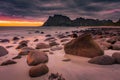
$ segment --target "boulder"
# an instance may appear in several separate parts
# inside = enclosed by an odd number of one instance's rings
[[[44,49],[49,48],[51,47],[47,44],[43,43],[39,43],[36,45],[36,49]]]
[[[45,41],[53,41],[57,40],[53,37],[49,37],[44,40]]]
[[[112,57],[115,59],[116,63],[120,64],[120,52],[116,52],[112,54]]]
[[[114,38],[111,38],[106,41],[109,43],[114,44],[116,41]]]
[[[14,46],[6,46],[6,48],[12,48]]]
[[[20,44],[16,47],[16,49],[20,49],[24,47],[25,47],[29,46],[27,45],[29,41],[28,40],[24,40],[18,43]]]
[[[31,50],[27,57],[27,64],[31,66],[38,65],[38,64],[48,62],[48,57],[46,53],[36,50],[33,50],[32,52]]]
[[[49,45],[51,46],[55,46],[60,45],[60,44],[54,41],[52,42],[50,42]]]
[[[78,37],[79,38],[74,39],[69,42],[65,44],[64,49],[65,53],[68,54],[80,56],[92,58],[98,56],[105,54],[104,53],[104,52],[99,46],[93,39],[91,35],[92,34],[84,34]]]
[[[40,39],[35,39],[34,42],[38,42],[39,40]]]
[[[69,41],[69,39],[63,39],[59,42],[65,42]]]
[[[8,39],[1,39],[0,42],[3,43],[8,42],[9,44],[10,40]]]
[[[120,44],[115,43],[115,44],[112,45],[112,49],[115,50],[120,50]]]
[[[12,60],[7,60],[5,61],[2,63],[1,62],[1,66],[9,65],[18,63]]]
[[[13,39],[13,41],[21,39],[17,37],[13,37],[12,41]]]
[[[32,77],[39,77],[48,73],[49,72],[49,68],[44,64],[40,64],[40,65],[35,66],[30,69],[29,72],[29,76]]]
[[[20,42],[18,43],[20,44],[28,44],[29,40],[24,40]]]
[[[0,46],[0,57],[8,54],[8,52],[4,47]]]
[[[27,44],[23,43],[24,44],[19,44],[16,48],[16,49],[20,49],[24,47],[27,47]]]
[[[54,46],[49,50],[53,51],[60,50],[64,49],[62,47],[58,46]]]
[[[19,55],[28,55],[29,52],[33,50],[36,50],[30,47],[23,47],[19,53]]]
[[[101,55],[103,56],[98,56],[93,58],[88,61],[90,63],[102,65],[111,65],[115,63],[115,59],[110,56],[106,55]]]
[[[21,55],[18,55],[12,58],[13,59],[18,59],[22,58]]]

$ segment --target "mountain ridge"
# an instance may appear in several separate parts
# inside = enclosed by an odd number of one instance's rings
[[[120,18],[117,22],[113,22],[112,20],[106,20],[92,19],[87,19],[80,17],[73,20],[72,20],[67,16],[65,16],[60,14],[56,14],[52,16],[49,16],[49,17],[45,23],[44,22],[43,26],[120,26]]]

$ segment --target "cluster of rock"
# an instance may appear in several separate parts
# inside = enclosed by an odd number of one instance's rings
[[[80,31],[80,33],[86,33],[84,34],[91,33],[93,36],[94,40],[96,40],[96,41],[100,46],[101,48],[105,50],[109,49],[116,50],[120,50],[120,29],[118,28],[99,28],[101,29],[97,28],[90,28],[92,29],[83,30],[85,31]]]

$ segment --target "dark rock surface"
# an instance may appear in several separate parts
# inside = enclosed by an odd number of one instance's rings
[[[93,57],[99,56],[104,54],[104,52],[99,46],[93,39],[91,35],[89,34],[84,34],[82,35],[77,38],[72,40],[66,44],[65,43],[64,49],[66,54],[70,54],[79,56],[88,57],[92,58]]]
[[[0,57],[8,54],[8,51],[2,46],[0,46]]]
[[[29,76],[32,77],[39,77],[48,73],[49,72],[49,68],[44,64],[40,64],[40,65],[35,66],[30,69],[29,72]]]
[[[103,56],[98,56],[93,58],[88,61],[90,63],[102,65],[110,65],[115,63],[115,59],[110,56],[106,55],[101,55]]]

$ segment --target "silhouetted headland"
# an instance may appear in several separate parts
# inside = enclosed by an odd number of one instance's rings
[[[42,25],[45,26],[120,26],[120,18],[117,22],[113,22],[112,20],[106,20],[92,19],[87,19],[80,17],[81,18],[77,18],[73,20],[72,20],[68,17],[67,16],[55,14],[54,16],[49,16],[48,20]]]

